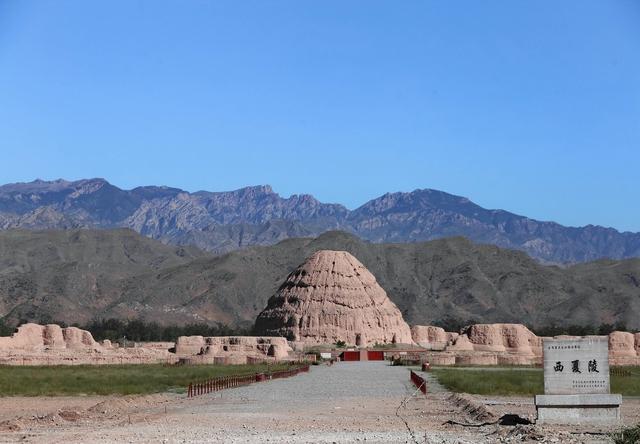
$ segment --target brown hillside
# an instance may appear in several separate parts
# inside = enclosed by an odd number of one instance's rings
[[[597,324],[624,320],[629,327],[640,327],[640,260],[602,261],[565,268],[541,265],[523,253],[491,246],[474,244],[464,238],[452,238],[413,244],[372,244],[342,232],[328,232],[317,238],[290,239],[268,247],[255,247],[219,256],[210,256],[196,250],[168,246],[128,230],[20,231],[0,232],[0,315],[13,320],[60,320],[68,322],[85,322],[94,317],[140,317],[165,323],[201,321],[250,326],[291,271],[317,250],[346,250],[359,259],[398,307],[409,324],[429,325],[442,318],[474,319],[480,322],[521,322],[536,326],[552,324]]]

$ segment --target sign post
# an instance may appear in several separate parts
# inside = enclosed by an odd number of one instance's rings
[[[610,393],[610,384],[608,350],[608,338],[604,336],[590,336],[586,337],[566,339],[558,338],[543,340],[544,368],[544,395],[535,395],[535,402],[539,423],[555,423],[559,424],[582,423],[617,424],[620,420],[620,405],[622,401],[621,395]]]

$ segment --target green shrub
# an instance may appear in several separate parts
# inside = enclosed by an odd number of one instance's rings
[[[614,444],[635,444],[640,443],[640,425],[637,425],[633,427],[627,427],[623,429],[610,434],[609,433],[609,437],[613,440]]]

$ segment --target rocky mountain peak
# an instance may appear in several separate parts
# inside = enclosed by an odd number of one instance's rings
[[[100,190],[105,187],[112,187],[115,189],[117,189],[104,179],[98,178],[93,179],[81,180],[73,183],[71,187],[75,190],[71,195],[71,197],[80,197],[78,196],[94,193]]]
[[[278,196],[278,194],[274,192],[270,185],[257,185],[255,186],[250,186],[241,188],[230,193],[238,194],[244,197],[251,197],[268,196],[273,195]]]
[[[553,222],[541,222],[502,210],[484,209],[467,198],[432,189],[419,189],[409,192],[387,193],[352,211],[339,204],[326,204],[307,194],[296,194],[284,199],[268,185],[251,186],[232,191],[216,192],[200,191],[192,193],[177,188],[149,186],[123,190],[100,178],[71,181],[61,179],[50,181],[39,180],[0,186],[0,229],[12,228],[127,227],[160,240],[181,245],[192,244],[209,251],[224,252],[252,245],[268,245],[289,237],[318,235],[329,230],[341,229],[373,242],[415,242],[454,236],[463,236],[475,241],[523,251],[544,262],[572,263],[604,258],[620,259],[640,256],[640,233],[621,233],[613,229],[590,225],[581,228],[565,227]]]

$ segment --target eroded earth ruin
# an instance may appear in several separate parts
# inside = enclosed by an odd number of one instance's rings
[[[315,253],[287,277],[275,295],[270,299],[266,308],[257,318],[256,329],[259,333],[271,336],[282,336],[291,341],[307,344],[331,344],[340,341],[359,346],[396,343],[401,344],[412,344],[411,332],[400,311],[390,299],[371,273],[350,252],[323,250]]]

